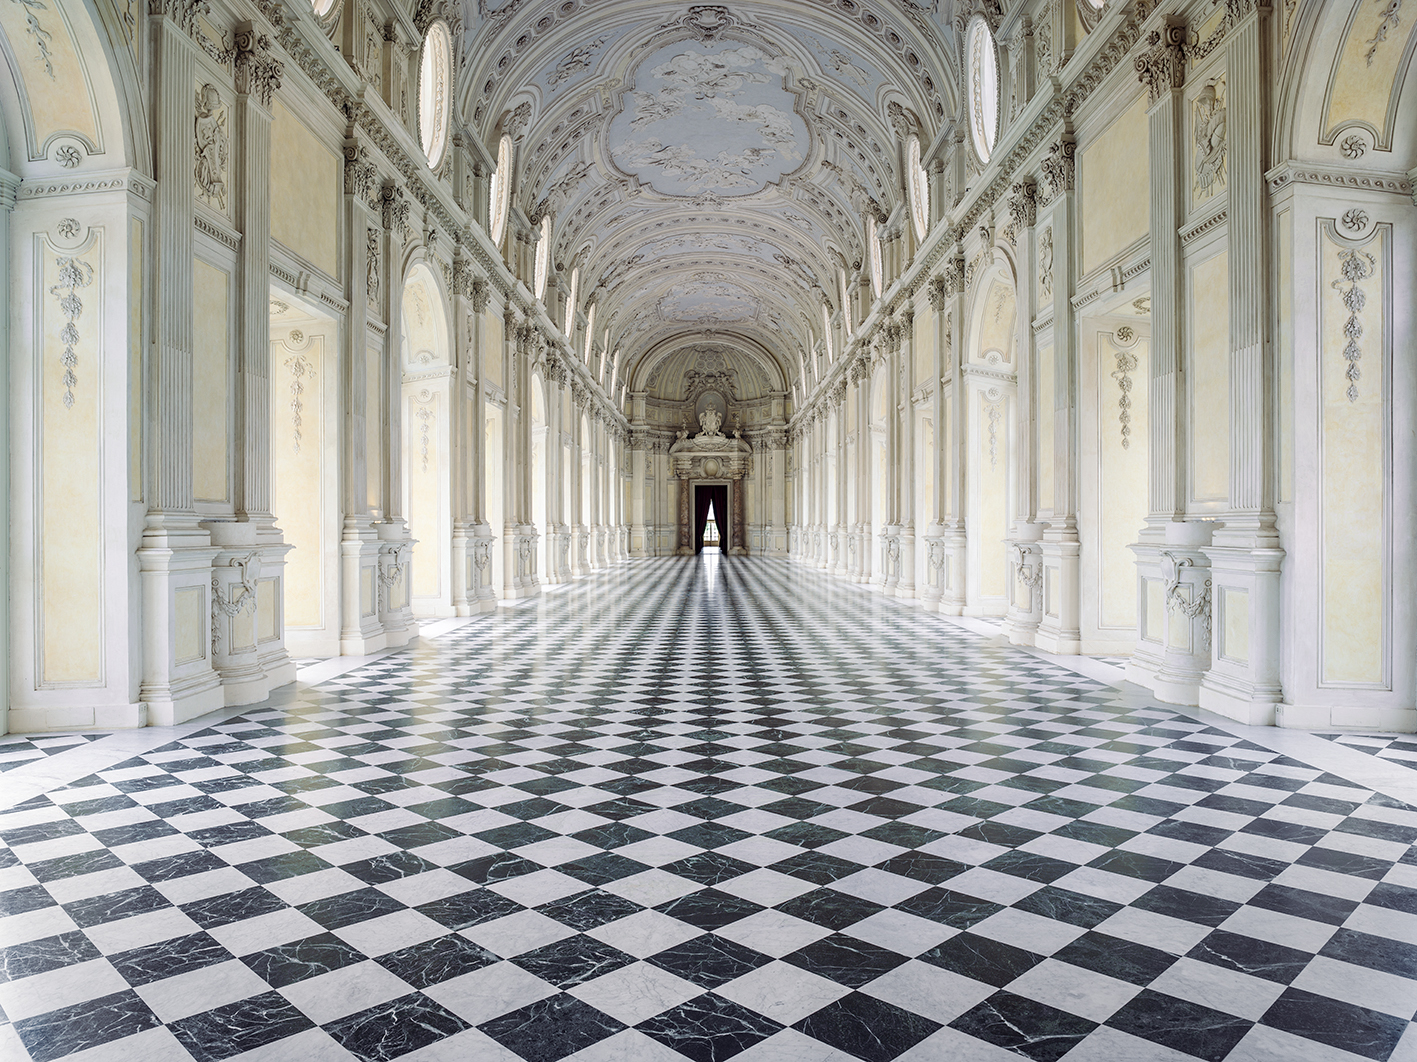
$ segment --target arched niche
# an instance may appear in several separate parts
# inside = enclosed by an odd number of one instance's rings
[[[402,372],[401,411],[404,511],[414,545],[409,592],[415,615],[453,616],[451,556],[452,532],[452,410],[453,402],[450,335],[446,302],[433,271],[425,261],[415,261],[408,270],[400,300],[400,357]]]

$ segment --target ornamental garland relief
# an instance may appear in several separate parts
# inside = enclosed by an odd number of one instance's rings
[[[194,134],[194,174],[196,195],[199,200],[224,213],[227,211],[227,168],[229,152],[229,136],[227,124],[227,108],[217,88],[210,84],[203,84],[196,90]]]
[[[83,312],[83,303],[77,292],[93,283],[94,267],[76,256],[63,256],[55,259],[58,269],[57,283],[50,288],[50,294],[56,298],[66,322],[58,335],[65,348],[60,358],[64,369],[62,380],[64,387],[63,402],[66,409],[72,409],[75,401],[73,388],[79,383],[75,370],[78,363],[76,348],[80,340],[77,323]]]
[[[1041,232],[1038,243],[1039,277],[1038,282],[1041,295],[1051,297],[1053,290],[1053,273],[1054,243],[1052,229],[1050,225]]]
[[[1226,117],[1226,78],[1222,75],[1209,80],[1202,86],[1193,103],[1194,178],[1193,193],[1197,201],[1207,199],[1226,185],[1227,176],[1226,165],[1227,138]]]

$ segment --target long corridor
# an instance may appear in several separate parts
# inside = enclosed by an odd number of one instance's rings
[[[1417,1060],[1417,811],[1351,776],[1409,771],[1356,747],[1304,736],[1305,757],[1250,738],[1239,725],[1213,725],[977,632],[784,561],[710,557],[630,562],[256,706],[222,721],[58,743],[3,741],[0,745],[0,929],[0,1058],[10,1062],[396,1059],[555,1062],[1010,1060],[1094,1062]]]

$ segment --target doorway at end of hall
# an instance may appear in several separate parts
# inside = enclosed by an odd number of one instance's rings
[[[728,490],[726,484],[701,484],[694,487],[695,513],[695,537],[696,553],[702,552],[706,546],[726,553],[728,548]]]

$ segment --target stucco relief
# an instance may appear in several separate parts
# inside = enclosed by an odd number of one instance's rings
[[[196,90],[195,105],[195,153],[194,174],[197,199],[224,213],[227,211],[227,171],[229,152],[228,110],[217,88],[210,84],[203,84]]]
[[[1221,76],[1209,80],[1201,88],[1193,104],[1194,176],[1193,192],[1196,200],[1204,200],[1225,187],[1227,179],[1226,161],[1227,141],[1226,97],[1226,78]]]

